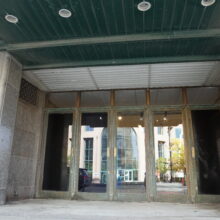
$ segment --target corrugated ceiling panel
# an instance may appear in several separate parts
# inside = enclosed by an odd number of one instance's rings
[[[172,63],[162,64],[140,65],[109,66],[98,67],[82,68],[51,69],[34,71],[30,72],[48,88],[53,91],[82,90],[113,89],[130,88],[143,88],[174,87],[199,86],[220,85],[220,81],[215,79],[219,79],[219,69],[218,67],[220,62],[197,62],[191,63]]]
[[[100,89],[101,88],[105,89],[122,88],[139,88],[148,87],[149,71],[149,66],[147,65],[127,65],[123,66],[119,66],[109,67],[110,66],[102,67],[91,67],[90,69]]]
[[[204,85],[205,82],[208,76],[213,68],[215,64],[215,62],[201,62],[193,63],[188,63],[166,64],[158,64],[152,65],[151,72],[150,87],[163,87],[184,86],[199,86]]]
[[[40,81],[44,83],[46,87],[50,89],[52,91],[58,91],[79,90],[95,90],[96,88],[90,76],[88,68],[65,68],[67,69],[62,69],[42,70],[34,71],[32,72]]]

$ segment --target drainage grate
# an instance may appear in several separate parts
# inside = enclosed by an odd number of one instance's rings
[[[33,105],[37,105],[38,95],[38,89],[30,83],[24,79],[22,79],[21,82],[19,98]]]

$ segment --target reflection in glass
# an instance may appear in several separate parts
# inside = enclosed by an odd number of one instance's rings
[[[146,98],[145,97],[145,90],[119,90],[115,92],[115,104],[118,106],[132,106],[145,105]]]
[[[108,139],[107,120],[107,113],[82,113],[81,134],[80,158],[79,169],[79,177],[78,190],[82,192],[97,192],[99,193],[106,192],[107,176],[107,143]]]
[[[47,97],[46,107],[51,108],[63,108],[74,107],[76,103],[76,98],[77,96],[76,92],[57,92],[55,93],[49,93]]]
[[[151,104],[154,105],[178,105],[182,103],[182,99],[181,90],[180,88],[168,88],[166,89],[151,89]]]
[[[162,194],[171,193],[177,194],[178,193],[185,194],[187,189],[186,184],[186,173],[184,153],[184,147],[183,130],[181,118],[181,114],[177,113],[169,113],[165,112],[163,113],[156,113],[154,119],[154,133],[155,155],[155,162],[157,187],[157,191]]]
[[[82,92],[81,99],[81,106],[84,107],[95,107],[102,106],[100,107],[107,106],[110,104],[110,91],[91,91],[87,92]]]
[[[146,191],[145,190],[145,148],[144,138],[143,117],[143,113],[118,113],[117,143],[117,186],[117,190],[120,192],[135,192],[137,193]]]
[[[187,91],[189,104],[195,105],[210,104],[219,104],[220,102],[220,88],[218,87],[202,87],[200,88],[197,87],[193,88],[188,88]]]

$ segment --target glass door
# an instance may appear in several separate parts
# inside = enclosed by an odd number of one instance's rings
[[[107,113],[82,113],[81,120],[81,132],[79,162],[78,188],[78,193],[84,193],[84,198],[89,197],[88,193],[90,194],[94,193],[99,194],[107,193],[108,171],[107,173],[108,161],[108,157],[107,153],[108,145],[108,140],[107,117]]]
[[[116,145],[116,155],[115,162],[116,166],[115,170],[116,176],[116,193],[119,201],[121,197],[125,198],[132,197],[136,194],[145,196],[145,175],[146,171],[145,150],[145,137],[143,117],[143,112],[121,112],[117,114],[117,122]]]
[[[155,174],[156,182],[157,198],[166,198],[167,200],[171,198],[177,198],[181,201],[185,201],[187,192],[186,177],[187,177],[186,168],[184,148],[184,138],[182,120],[182,116],[180,112],[168,112],[155,112],[154,117],[154,135],[155,157]]]

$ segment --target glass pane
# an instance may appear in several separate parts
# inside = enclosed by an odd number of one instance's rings
[[[107,176],[107,145],[108,141],[107,118],[107,113],[82,113],[81,132],[81,137],[80,154],[79,177],[78,190],[81,192],[94,192],[101,193],[106,192]]]
[[[70,168],[71,152],[72,130],[72,114],[50,114],[48,121],[48,127],[46,145],[46,149],[44,169],[43,186],[43,190],[67,191],[69,184],[69,174]]]
[[[76,100],[77,94],[73,92],[63,92],[58,93],[49,93],[47,97],[47,102],[46,107],[51,108],[62,108],[75,107],[76,103]]]
[[[141,193],[145,191],[145,178],[146,172],[145,165],[146,167],[145,156],[144,128],[143,125],[143,113],[141,112],[119,113],[118,114],[117,140],[117,177],[116,175],[117,181],[117,191],[121,193]]]
[[[220,102],[220,88],[216,87],[204,87],[202,88],[188,88],[187,91],[189,104],[198,104],[196,105],[203,104],[219,104]]]
[[[170,89],[152,89],[151,92],[151,104],[154,105],[178,105],[182,103],[181,89],[172,88]]]
[[[196,154],[198,170],[199,171],[198,176],[198,180],[199,192],[203,194],[211,194],[220,195],[220,136],[220,110],[197,110],[192,112],[192,119],[195,137]]]
[[[106,106],[110,105],[110,92],[108,91],[92,91],[88,92],[82,92],[81,99],[81,106],[84,107],[93,107]]]
[[[187,187],[186,184],[186,172],[184,152],[183,126],[182,125],[181,114],[177,112],[162,112],[160,113],[155,113],[154,118],[154,133],[155,155],[155,163],[157,192],[160,194],[186,194]]]
[[[145,90],[120,90],[115,92],[115,101],[117,106],[130,106],[145,105],[146,100],[145,95]]]

